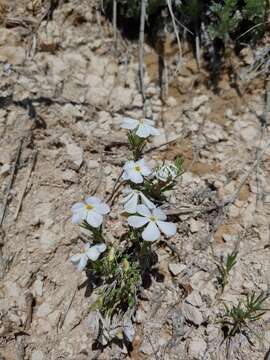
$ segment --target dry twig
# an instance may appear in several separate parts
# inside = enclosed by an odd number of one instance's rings
[[[20,140],[19,145],[17,149],[15,160],[13,166],[11,175],[7,190],[4,202],[2,213],[0,219],[0,227],[2,226],[5,215],[6,210],[8,201],[9,194],[11,190],[15,176],[15,175],[19,161],[20,156],[24,139],[24,137],[23,136]]]
[[[114,45],[114,49],[116,53],[117,50],[117,0],[113,0],[113,31]]]
[[[15,220],[16,220],[20,211],[25,194],[27,186],[33,170],[35,166],[37,155],[37,151],[35,151],[33,155],[32,162],[29,168],[27,175],[25,179],[24,185],[20,195],[18,204],[15,215]]]
[[[144,104],[146,99],[145,93],[144,76],[144,36],[145,28],[146,8],[146,0],[141,0],[141,12],[140,23],[139,42],[139,66],[140,84],[140,88],[143,100]]]
[[[30,328],[32,322],[33,308],[34,302],[34,298],[31,292],[27,292],[25,297],[26,303],[26,311],[27,315],[25,325],[25,329],[27,332]]]

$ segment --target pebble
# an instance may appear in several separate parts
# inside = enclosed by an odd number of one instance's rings
[[[203,358],[203,356],[206,350],[207,346],[206,342],[200,337],[195,337],[190,341],[189,345],[188,352],[191,358],[194,359],[198,359]]]
[[[209,99],[210,98],[206,95],[200,95],[202,96],[198,96],[194,98],[193,97],[192,106],[195,111],[196,110],[201,106],[206,103]]]
[[[185,302],[183,303],[182,310],[183,316],[189,321],[196,325],[200,325],[203,321],[203,317],[200,311],[195,307]]]
[[[242,139],[246,141],[247,143],[254,142],[258,136],[258,130],[253,126],[249,126],[241,130],[240,134],[242,138]]]
[[[203,303],[202,299],[198,291],[192,291],[185,299],[186,302],[196,307],[200,307],[204,304]]]
[[[10,168],[11,168],[9,164],[5,164],[3,165],[2,166],[0,171],[0,175],[6,176],[4,175],[6,175],[10,172]]]
[[[39,350],[34,350],[31,357],[31,360],[43,360],[44,358],[43,353]]]
[[[193,219],[191,219],[189,223],[190,225],[190,230],[192,233],[196,233],[196,232],[200,231],[203,225],[203,223],[199,221],[197,221]]]
[[[182,272],[186,269],[186,265],[185,264],[177,263],[170,263],[168,266],[171,273],[175,276],[179,275]]]
[[[68,134],[65,134],[59,138],[60,142],[64,144],[66,147],[67,153],[72,163],[73,164],[71,164],[74,169],[74,170],[78,170],[81,166],[83,161],[83,149],[72,140]]]
[[[34,283],[33,284],[33,291],[35,296],[39,296],[41,297],[43,293],[43,281],[40,279],[36,279]]]

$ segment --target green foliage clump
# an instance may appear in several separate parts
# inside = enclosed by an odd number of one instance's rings
[[[235,306],[234,304],[230,309],[225,303],[225,313],[223,318],[221,322],[224,332],[226,338],[231,338],[239,333],[243,333],[249,329],[249,323],[258,320],[262,316],[269,310],[264,308],[264,303],[269,296],[270,295],[262,293],[257,296],[254,292],[250,295],[247,295],[244,302],[239,301],[239,303]]]
[[[237,251],[233,251],[232,253],[228,255],[224,264],[223,263],[217,264],[218,270],[219,272],[218,281],[223,291],[226,285],[228,284],[229,280],[229,274],[232,269],[235,265],[237,261],[236,259],[238,254]]]
[[[243,14],[245,18],[249,20],[254,22],[254,24],[256,24],[263,21],[264,19],[266,7],[266,1],[264,0],[245,0],[245,5],[243,10]]]
[[[214,2],[210,7],[211,16],[213,17],[214,23],[209,25],[209,33],[212,39],[219,38],[225,42],[229,41],[230,33],[235,31],[241,19],[241,15],[239,11],[237,11],[237,0],[225,0],[223,4],[219,2],[219,3]]]
[[[103,286],[100,287],[98,300],[93,304],[92,309],[98,309],[104,317],[111,317],[116,312],[122,312],[124,313],[130,310],[135,306],[138,287],[141,282],[141,276],[138,264],[131,260],[126,255],[119,253],[121,252],[116,253],[115,249],[112,247],[106,256],[92,264],[92,268],[90,270],[92,276],[102,279]]]
[[[147,30],[153,38],[153,33],[157,33],[156,29],[169,29],[169,31],[176,31],[172,24],[172,17],[169,15],[172,10],[180,35],[184,35],[187,31],[189,35],[189,39],[194,41],[200,37],[200,46],[204,46],[204,39],[209,38],[213,41],[217,39],[221,40],[225,45],[229,42],[233,42],[235,45],[239,43],[238,39],[240,38],[246,42],[250,41],[254,41],[263,36],[266,30],[266,25],[269,13],[269,0],[224,0],[220,1],[214,0],[170,0],[171,10],[167,10],[167,15],[162,11],[169,6],[168,0],[148,0],[146,10]],[[118,14],[125,18],[134,19],[139,22],[140,18],[141,4],[141,0],[118,0]],[[105,0],[105,4],[111,8],[113,0]]]

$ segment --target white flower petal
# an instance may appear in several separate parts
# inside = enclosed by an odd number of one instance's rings
[[[155,136],[161,135],[160,134],[159,130],[155,128],[152,126],[145,125],[148,127],[148,132],[149,130],[150,135]]]
[[[77,270],[79,271],[83,271],[87,264],[88,260],[87,256],[85,254],[81,256],[79,263],[77,266]]]
[[[82,210],[84,208],[85,204],[81,202],[77,203],[75,203],[72,207],[72,209],[71,207],[72,212],[76,212]]]
[[[142,233],[142,238],[146,241],[154,241],[160,238],[160,232],[157,226],[154,222],[150,222],[146,227]]]
[[[166,220],[167,217],[165,213],[159,208],[155,208],[153,211],[153,215],[159,219],[160,220]]]
[[[77,224],[81,223],[84,218],[84,212],[80,211],[81,212],[74,213],[72,216],[72,223]]]
[[[102,224],[103,220],[103,216],[93,211],[88,211],[87,217],[86,219],[87,223],[93,227],[97,228],[98,227]]]
[[[141,204],[137,206],[137,212],[141,215],[147,217],[151,216],[151,212],[150,211],[145,205]]]
[[[92,247],[88,250],[86,254],[89,259],[93,261],[96,261],[99,257],[102,251],[101,252],[97,246],[94,246]]]
[[[122,175],[122,179],[125,180],[129,180],[129,177],[127,172],[125,170]]]
[[[156,222],[161,231],[168,237],[170,237],[176,234],[177,229],[175,224],[170,222],[158,221]]]
[[[121,203],[127,203],[134,195],[135,194],[137,193],[135,191],[130,193],[121,200]]]
[[[150,134],[149,128],[145,125],[146,124],[141,123],[138,128],[136,132],[136,135],[142,138],[147,138]]]
[[[136,213],[137,209],[138,201],[138,194],[136,193],[134,193],[126,203],[125,202],[124,209],[129,213]]]
[[[122,128],[130,130],[133,130],[138,126],[139,122],[138,120],[131,118],[126,117],[126,118],[123,119],[123,121],[120,126]]]
[[[135,228],[139,228],[145,225],[148,221],[149,220],[144,217],[140,216],[133,215],[135,216],[132,216],[128,217],[128,223],[130,226]]]
[[[132,195],[132,194],[134,191],[131,187],[127,186],[128,187],[125,187],[122,191],[123,194],[127,194]]]
[[[97,198],[99,197],[89,196],[91,197],[87,197],[85,200],[86,204],[93,205],[95,205],[101,203],[101,199]]]
[[[137,184],[142,183],[143,183],[143,176],[138,172],[134,170],[130,170],[127,172],[129,180]]]
[[[135,162],[133,160],[131,161],[127,161],[124,166],[124,170],[126,170],[126,171],[133,168],[135,166]]]
[[[70,257],[70,261],[71,261],[73,265],[76,265],[80,260],[82,256],[82,254],[75,254],[77,255],[73,255]]]
[[[100,253],[104,252],[105,251],[107,247],[106,244],[103,243],[99,244],[95,245],[95,246]]]
[[[145,159],[142,159],[138,161],[138,165],[139,165],[141,169],[141,173],[145,176],[149,176],[150,175],[152,171],[148,166],[144,160]]]
[[[140,196],[143,203],[145,205],[150,209],[154,209],[156,207],[154,203],[149,200],[142,192],[140,192]]]
[[[95,211],[100,214],[103,215],[108,214],[110,211],[110,207],[105,203],[101,203],[99,204],[95,204]]]
[[[146,125],[153,127],[155,124],[155,122],[154,121],[149,119],[145,119],[144,122]]]
[[[88,251],[90,247],[90,243],[86,243],[84,246],[84,251],[87,252]]]

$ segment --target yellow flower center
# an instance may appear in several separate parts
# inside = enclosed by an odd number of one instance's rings
[[[150,221],[155,222],[156,221],[156,217],[154,216],[150,216],[149,219]]]
[[[135,166],[135,171],[137,172],[141,172],[141,170],[140,166],[136,165],[138,166]]]
[[[93,205],[87,204],[85,206],[86,210],[88,210],[88,211],[93,209],[94,208]]]

